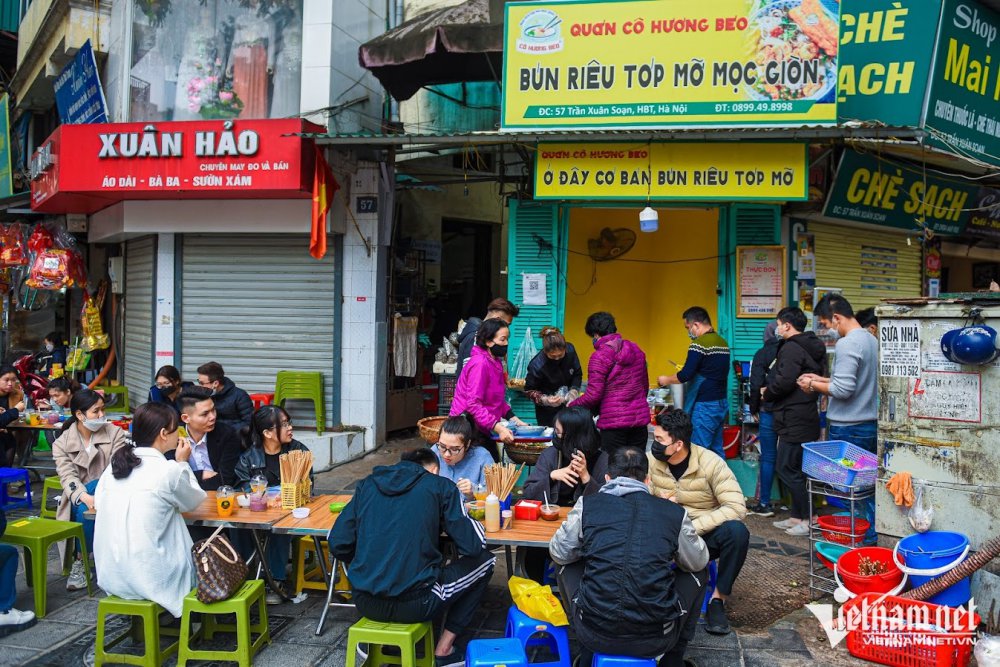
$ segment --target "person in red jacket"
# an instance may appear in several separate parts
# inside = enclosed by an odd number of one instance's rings
[[[585,407],[598,414],[597,426],[601,431],[601,447],[611,456],[619,447],[630,446],[645,451],[650,421],[650,412],[646,397],[649,387],[646,356],[639,346],[618,334],[614,317],[609,312],[598,312],[589,316],[585,325],[585,333],[592,338],[595,350],[589,361],[586,392],[570,405]]]

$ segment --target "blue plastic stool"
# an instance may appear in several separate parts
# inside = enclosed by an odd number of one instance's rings
[[[528,660],[524,648],[518,640],[512,639],[482,639],[470,641],[467,646],[465,661],[465,667],[528,667]]]
[[[558,654],[558,660],[554,662],[532,662],[530,667],[571,667],[572,661],[570,653],[567,628],[554,626],[546,622],[531,618],[522,612],[515,606],[511,606],[508,612],[505,634],[505,638],[514,638],[521,644],[526,653],[529,648],[539,646],[546,646],[550,652]],[[536,634],[542,634],[542,637],[535,637]]]
[[[5,468],[0,468],[0,509],[6,510],[25,507],[24,508],[32,509],[31,487],[29,475],[27,470],[19,468]],[[8,494],[8,484],[18,481],[24,481],[25,497],[12,499]]]
[[[655,659],[625,656],[594,654],[592,663],[592,667],[656,667],[657,663]]]
[[[709,602],[717,584],[717,561],[713,560],[709,562],[707,567],[708,571],[708,581],[701,611],[702,616],[707,613],[707,610]],[[703,617],[698,622],[704,622]]]

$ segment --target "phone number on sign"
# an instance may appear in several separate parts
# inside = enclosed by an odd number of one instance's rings
[[[883,364],[881,367],[881,375],[884,376],[909,377],[919,377],[919,367],[916,365],[894,364]]]
[[[793,106],[791,101],[764,101],[762,102],[749,102],[717,103],[715,106],[715,113],[769,113],[781,111],[793,111]]]

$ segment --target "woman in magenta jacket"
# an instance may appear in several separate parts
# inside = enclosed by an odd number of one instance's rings
[[[596,312],[589,317],[585,326],[585,333],[592,338],[595,350],[589,361],[586,392],[570,405],[585,407],[598,414],[597,426],[601,432],[601,447],[611,456],[619,447],[630,446],[645,450],[651,413],[646,398],[649,386],[645,353],[634,343],[624,339],[617,332],[614,316],[606,312]]]
[[[477,426],[479,438],[477,443],[489,450],[495,461],[499,461],[499,452],[496,444],[489,436],[495,432],[503,443],[511,443],[515,440],[512,431],[501,423],[501,418],[517,424],[524,424],[515,415],[505,400],[506,382],[502,360],[507,354],[509,334],[509,325],[498,317],[484,320],[477,331],[476,342],[469,359],[463,367],[457,382],[449,415],[456,416],[468,411]]]

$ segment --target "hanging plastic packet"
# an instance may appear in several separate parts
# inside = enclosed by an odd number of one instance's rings
[[[25,225],[18,222],[6,225],[0,225],[0,268],[5,268],[29,265],[28,249],[25,234]]]
[[[924,493],[925,490],[923,486],[917,485],[914,489],[914,501],[907,514],[909,522],[914,530],[919,533],[924,533],[930,530],[933,520],[934,510],[929,498],[929,494]]]
[[[508,368],[509,377],[507,383],[509,388],[523,390],[525,385],[525,380],[529,364],[537,354],[537,350],[532,339],[532,333],[529,326],[526,330],[518,350]]]
[[[98,300],[87,294],[84,299],[84,303],[81,318],[81,327],[83,331],[81,346],[87,352],[108,348],[110,344],[109,336],[104,332],[99,309]]]

